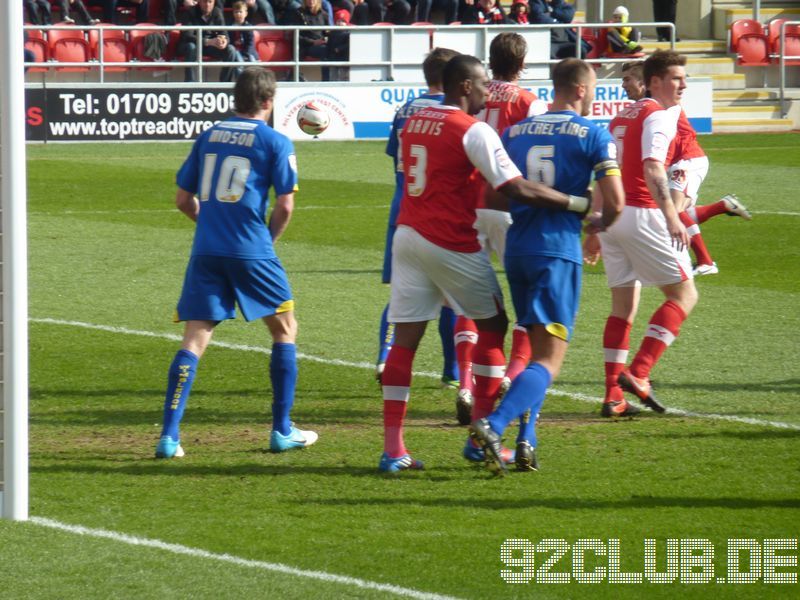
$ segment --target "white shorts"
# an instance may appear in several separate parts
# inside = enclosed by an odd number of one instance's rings
[[[395,323],[428,321],[438,318],[442,304],[446,303],[458,314],[473,319],[485,319],[497,315],[503,308],[502,293],[486,252],[465,253],[448,250],[430,242],[410,227],[401,225],[397,229],[393,240],[391,295],[388,320]]]
[[[476,215],[477,217],[474,226],[478,233],[478,240],[484,250],[488,253],[494,252],[498,258],[501,265],[504,263],[504,253],[505,249],[507,232],[512,222],[511,214],[505,211],[489,209],[476,209]]]
[[[699,157],[690,159],[681,160],[670,166],[668,170],[669,184],[670,189],[674,189],[683,193],[690,201],[687,207],[696,205],[699,189],[708,173],[709,165],[708,157]]]
[[[690,258],[687,248],[679,251],[674,247],[666,226],[664,215],[660,209],[625,206],[618,220],[606,231],[601,233],[602,257],[604,263],[609,287],[631,287],[640,283],[645,286],[660,286],[678,283],[693,278]]]

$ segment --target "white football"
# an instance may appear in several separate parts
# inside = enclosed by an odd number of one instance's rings
[[[299,109],[297,116],[297,123],[299,127],[304,133],[314,136],[324,132],[330,124],[330,118],[328,112],[322,107],[312,102],[308,102]]]

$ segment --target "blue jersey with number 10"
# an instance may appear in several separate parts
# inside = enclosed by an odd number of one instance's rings
[[[245,259],[275,258],[271,235],[265,220],[271,187],[278,196],[295,192],[297,181],[296,161],[292,143],[287,137],[275,131],[260,120],[233,117],[210,128],[197,139],[190,153],[177,175],[177,186],[200,197],[200,207],[192,251],[193,256],[221,256]]]
[[[593,174],[598,179],[609,174],[619,174],[614,141],[607,130],[572,111],[550,112],[523,120],[507,129],[502,138],[509,155],[526,178],[568,194],[583,196],[586,192]],[[512,201],[510,210],[513,221],[507,235],[506,256],[550,256],[583,263],[580,244],[581,216],[573,212],[534,207]]]

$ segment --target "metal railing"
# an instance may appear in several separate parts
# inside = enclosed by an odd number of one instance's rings
[[[787,21],[780,24],[779,41],[778,47],[780,52],[779,57],[779,65],[780,77],[779,81],[780,91],[779,102],[781,118],[785,118],[789,112],[786,108],[785,98],[786,76],[786,60],[800,60],[800,56],[787,56],[785,50],[785,32],[787,25],[799,25],[800,21]]]
[[[292,80],[301,81],[302,66],[339,67],[387,67],[390,78],[395,67],[420,66],[420,61],[401,61],[394,58],[395,49],[394,36],[396,32],[428,30],[434,40],[437,31],[470,30],[482,30],[483,61],[488,62],[488,50],[491,39],[500,26],[488,25],[463,25],[393,26],[374,25],[348,29],[349,31],[362,30],[389,30],[388,60],[366,60],[360,56],[359,60],[335,61],[306,60],[301,56],[298,32],[308,30],[331,30],[331,27],[290,26],[280,27],[249,26],[245,27],[229,26],[166,26],[149,24],[129,26],[79,26],[73,25],[37,26],[25,25],[25,29],[30,31],[77,30],[85,32],[92,31],[97,32],[97,58],[82,62],[64,62],[51,59],[46,62],[25,62],[25,68],[44,68],[48,70],[67,68],[86,68],[99,71],[99,83],[105,83],[105,75],[108,70],[123,68],[145,70],[171,68],[197,68],[198,80],[201,84],[206,76],[203,67],[229,67],[255,65],[271,68],[291,68],[293,73]],[[169,40],[169,31],[194,31],[198,40],[202,39],[202,31],[234,30],[291,33],[292,59],[281,61],[257,61],[242,63],[206,60],[202,52],[198,52],[198,59],[193,61],[182,57],[178,60],[150,61],[106,61],[104,43],[108,31],[138,31],[163,32]],[[503,25],[502,30],[530,31],[534,30],[575,29],[577,40],[581,40],[584,29],[606,29],[616,26],[612,23],[572,23],[545,25]],[[632,27],[654,26],[670,28],[671,41],[670,46],[674,48],[676,33],[674,24],[665,22],[636,22],[626,24]],[[631,59],[599,56],[586,59],[598,64],[626,62]],[[542,66],[557,63],[555,58],[528,63],[529,66]],[[585,58],[581,43],[576,43],[576,57]]]

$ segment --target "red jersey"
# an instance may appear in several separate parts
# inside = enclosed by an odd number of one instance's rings
[[[666,165],[672,165],[681,160],[685,160],[702,157],[706,156],[702,148],[697,141],[697,136],[696,132],[689,121],[685,111],[681,110],[677,123],[677,132],[672,144]]]
[[[609,129],[616,143],[620,164],[622,168],[622,181],[626,199],[626,205],[650,208],[658,208],[647,187],[644,177],[643,161],[650,159],[659,161],[666,166],[670,145],[676,134],[676,126],[680,105],[665,110],[655,99],[644,98],[626,107],[616,115],[609,125]]]
[[[497,134],[487,125],[453,106],[441,105],[423,109],[408,119],[402,131],[401,139],[405,184],[397,224],[410,226],[429,241],[444,248],[460,252],[476,252],[480,250],[476,231],[473,226],[478,193],[475,188],[483,185],[483,179],[474,176],[476,168],[491,186],[496,189],[522,175],[508,156]]]
[[[506,128],[528,117],[542,114],[548,110],[545,102],[538,100],[537,95],[520,87],[515,83],[498,80],[491,80],[488,86],[489,95],[484,109],[476,117],[489,124],[498,134],[502,135]]]

